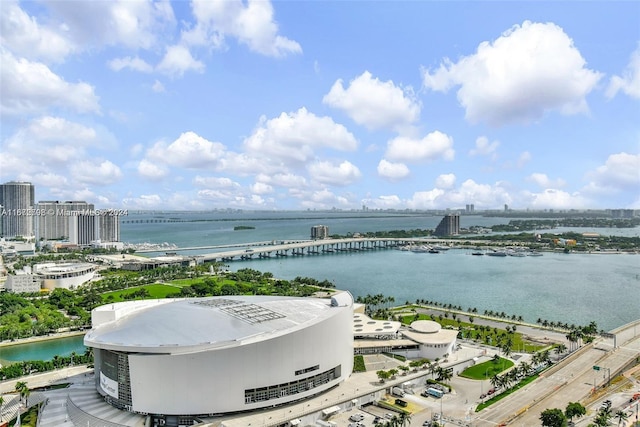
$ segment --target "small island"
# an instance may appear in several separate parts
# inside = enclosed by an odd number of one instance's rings
[[[242,226],[234,226],[234,231],[243,230],[251,230],[256,228],[253,226],[246,226],[240,225]]]

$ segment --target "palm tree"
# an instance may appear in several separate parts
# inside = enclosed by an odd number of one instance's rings
[[[402,427],[405,427],[408,423],[410,426],[411,422],[411,416],[409,412],[405,412],[403,411],[399,416],[399,422]]]
[[[4,402],[4,398],[1,394],[0,397],[0,422],[4,421],[3,420],[2,415],[2,411]]]
[[[29,388],[27,387],[20,393],[24,396],[25,402],[25,406],[28,407],[28,399],[31,393]]]
[[[524,362],[521,362],[518,369],[519,369],[519,372],[523,377],[528,375],[528,374],[531,369],[531,365],[526,362],[522,361]]]
[[[502,381],[501,377],[497,374],[496,374],[490,378],[490,382],[494,389],[498,389],[500,386],[502,382]]]
[[[450,381],[453,376],[453,374],[451,370],[449,369],[440,368],[440,372],[438,374],[439,379],[442,381],[446,382]]]
[[[17,381],[14,388],[20,394],[20,398],[21,402],[24,396],[24,390],[28,389],[27,383],[24,381]]]
[[[618,426],[623,422],[621,421],[626,421],[629,417],[629,415],[623,411],[621,410],[617,410],[615,414],[615,418],[618,419]]]

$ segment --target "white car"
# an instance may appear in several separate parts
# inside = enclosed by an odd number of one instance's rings
[[[358,422],[363,420],[364,419],[364,415],[359,413],[358,413],[351,415],[349,418],[350,421]]]

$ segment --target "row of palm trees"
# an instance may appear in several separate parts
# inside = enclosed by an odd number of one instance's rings
[[[515,321],[519,322],[523,322],[524,320],[523,316],[514,314],[510,315],[506,314],[504,311],[500,312],[495,311],[491,310],[484,310],[484,314],[485,316],[497,318]]]
[[[537,352],[532,355],[531,364],[523,361],[503,375],[497,374],[490,378],[491,385],[497,390],[507,390],[516,385],[522,380],[531,375],[541,366],[546,366],[550,364],[550,355],[548,350],[540,352]]]
[[[359,296],[355,299],[357,303],[365,304],[365,311],[367,315],[371,316],[375,312],[381,309],[389,309],[391,305],[395,302],[395,298],[391,296],[386,296],[382,294],[378,294],[374,295],[367,294],[365,297]]]
[[[404,376],[411,369],[416,372],[420,369],[426,369],[430,375],[435,376],[437,380],[447,382],[452,379],[453,373],[451,368],[444,368],[438,364],[439,362],[439,358],[432,362],[428,359],[424,358],[410,361],[408,365],[400,365],[396,368],[393,368],[389,370],[378,370],[376,373],[381,383],[383,383],[389,379],[394,379],[401,370]]]

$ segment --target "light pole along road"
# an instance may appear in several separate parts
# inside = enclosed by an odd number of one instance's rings
[[[636,327],[639,331],[640,320],[616,330],[618,347],[614,348],[614,340],[601,338],[575,352],[544,373],[535,381],[477,414],[473,422],[474,427],[494,427],[498,425],[531,426],[540,425],[540,413],[546,409],[557,408],[564,410],[568,402],[579,402],[593,393],[594,375],[602,375],[603,370],[609,370],[610,375],[617,376],[640,352],[640,334],[636,334]],[[601,371],[595,371],[594,366],[600,367]],[[601,386],[607,381],[599,380]]]

